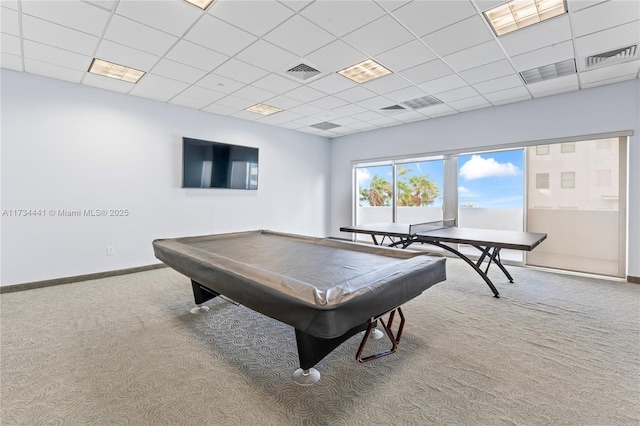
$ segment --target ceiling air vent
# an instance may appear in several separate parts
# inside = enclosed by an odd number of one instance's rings
[[[586,68],[592,68],[609,65],[637,58],[637,45],[630,46],[590,56],[586,58]]]
[[[419,109],[435,105],[441,104],[444,102],[433,96],[430,95],[402,102],[403,105],[409,108],[414,109]]]
[[[334,123],[328,122],[322,122],[309,126],[315,128],[322,130],[327,130],[339,127],[342,127],[339,125]]]
[[[398,104],[382,108],[380,109],[383,111],[392,111],[405,110],[405,108],[400,105],[396,105]]]
[[[300,80],[305,81],[318,75],[322,72],[304,63],[301,63],[295,66],[294,66],[286,71],[286,74]]]

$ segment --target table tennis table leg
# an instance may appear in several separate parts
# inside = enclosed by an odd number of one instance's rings
[[[492,291],[494,295],[494,297],[499,298],[499,293],[498,291],[486,273],[474,262],[466,256],[457,250],[445,244],[435,241],[425,241],[425,243],[431,244],[437,246],[446,250],[454,254],[463,260],[471,266],[483,279]]]
[[[486,275],[492,262],[496,264],[502,271],[509,280],[509,282],[513,283],[513,278],[501,262],[500,255],[500,247],[494,247],[492,251],[490,246],[484,247],[474,245],[474,247],[482,252],[476,263],[479,268],[484,261],[485,257],[489,256],[489,260],[485,270]]]
[[[500,255],[500,248],[496,247],[493,251],[491,255],[491,258],[495,264],[499,267],[511,283],[513,283],[513,279],[512,277],[501,262]]]

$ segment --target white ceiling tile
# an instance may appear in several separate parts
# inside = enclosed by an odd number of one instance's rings
[[[214,73],[210,73],[197,82],[196,85],[220,92],[228,94],[233,92],[246,85],[235,80],[231,79],[225,77]]]
[[[117,6],[115,13],[119,15],[154,28],[176,36],[182,36],[203,13],[196,8],[190,6],[184,2],[180,1],[120,1]]]
[[[415,84],[419,84],[446,76],[453,73],[453,70],[449,67],[440,59],[432,61],[408,69],[401,72],[399,74],[408,79]]]
[[[384,96],[396,102],[403,102],[408,100],[417,98],[422,97],[429,94],[417,86],[411,86],[406,88],[388,93]]]
[[[229,95],[216,101],[216,105],[217,104],[234,108],[238,110],[244,109],[254,105],[255,103],[253,101],[231,95]]]
[[[473,0],[473,2],[477,5],[478,9],[482,12],[486,11],[497,6],[505,3],[505,0]]]
[[[326,31],[299,15],[295,15],[265,36],[264,39],[302,57],[327,44],[333,41],[335,37]]]
[[[288,111],[296,113],[307,117],[322,114],[324,110],[310,104],[302,104],[297,106],[287,109]],[[296,121],[300,122],[307,122],[306,118],[302,118]],[[317,122],[316,118],[312,118],[311,123]]]
[[[570,75],[556,78],[526,85],[531,94],[535,96],[546,92],[557,91],[562,89],[571,90],[578,90],[578,78],[577,74]]]
[[[579,37],[631,22],[640,20],[640,1],[617,0],[602,3],[575,13],[572,17],[573,33],[575,37]],[[640,25],[637,29],[640,33]]]
[[[114,15],[105,33],[104,37],[109,40],[153,54],[162,56],[168,51],[177,40],[176,37],[120,16]]]
[[[164,77],[148,73],[147,72],[134,87],[130,93],[137,95],[137,96],[150,97],[161,100],[167,100],[188,88],[188,84]]]
[[[279,0],[280,3],[286,6],[292,10],[297,12],[308,6],[308,5],[314,1],[315,0]]]
[[[574,58],[573,42],[570,40],[569,40],[555,44],[512,57],[512,62],[518,71],[523,71],[555,63]]]
[[[1,11],[0,18],[0,29],[3,34],[9,34],[17,36],[21,35],[20,34],[20,29],[19,16],[17,11],[3,7],[0,10]]]
[[[575,44],[577,55],[583,57],[605,52],[635,44],[640,43],[640,20],[622,25],[606,30],[581,37],[576,38]]]
[[[96,52],[95,57],[101,59],[140,70],[144,71],[148,71],[159,61],[160,57],[126,46],[106,40],[102,40]]]
[[[21,2],[23,14],[29,15],[43,19],[66,27],[75,29],[95,36],[99,36],[103,33],[108,20],[110,16],[109,12],[89,4],[78,1],[38,1],[30,0]]]
[[[208,105],[211,103],[200,99],[194,98],[181,94],[172,98],[169,102],[175,104],[195,109],[201,109]]]
[[[623,63],[600,68],[580,73],[580,80],[584,88],[586,85],[590,85],[596,82],[621,78],[622,76],[625,81],[629,75],[632,78],[636,78],[640,69],[640,59]]]
[[[250,100],[256,103],[262,102],[274,96],[274,93],[255,87],[249,85],[242,88],[233,93],[234,96],[240,97],[245,99]]]
[[[375,2],[386,10],[386,11],[391,12],[405,5],[406,4],[411,2],[411,0],[375,0]]]
[[[308,84],[308,86],[321,91],[327,94],[334,94],[348,89],[356,86],[358,84],[336,73],[332,73],[327,76],[323,77],[312,82]]]
[[[624,76],[611,79],[594,81],[595,82],[586,83],[582,84],[582,89],[585,89],[605,85],[612,84],[633,79],[638,78],[636,74],[632,74]]]
[[[17,71],[23,71],[22,66],[22,57],[3,52],[2,52],[0,56],[0,67],[2,68],[9,69]]]
[[[18,10],[18,0],[2,0],[2,7],[14,10]]]
[[[0,36],[0,47],[2,52],[18,56],[22,55],[21,40],[20,38],[9,34],[2,33]],[[27,41],[25,39],[25,44]]]
[[[215,70],[215,74],[239,81],[249,84],[267,75],[268,72],[242,61],[231,59],[226,62]]]
[[[92,55],[99,41],[97,37],[36,18],[26,15],[22,15],[22,21],[24,38],[86,55]]]
[[[99,75],[90,73],[86,73],[82,81],[82,84],[107,90],[122,93],[128,93],[135,85],[131,83],[120,80]]]
[[[444,57],[443,60],[452,68],[457,71],[463,71],[503,59],[505,59],[505,55],[498,43],[493,40],[455,53]]]
[[[484,94],[493,92],[522,86],[524,84],[519,76],[515,74],[511,74],[506,76],[502,77],[475,84],[474,87],[479,93]]]
[[[280,95],[266,100],[265,102],[269,105],[277,107],[286,110],[293,108],[302,104],[302,102],[282,95]]]
[[[499,104],[506,101],[517,99],[517,100],[530,99],[531,97],[528,91],[523,87],[516,87],[518,88],[513,88],[495,92],[484,95],[485,98],[494,104]]]
[[[166,58],[183,63],[187,65],[207,71],[211,71],[229,59],[229,57],[191,42],[185,40],[181,40],[166,54]]]
[[[350,117],[342,117],[338,118],[333,121],[335,124],[339,124],[342,126],[347,126],[351,124],[359,123],[360,121],[354,119]]]
[[[67,81],[75,83],[79,83],[85,74],[84,72],[63,67],[27,58],[25,58],[24,61],[25,67],[25,71],[29,73],[37,74],[53,78]]]
[[[336,116],[346,117],[344,116],[349,116],[365,112],[367,112],[367,110],[366,109],[354,104],[349,104],[351,105],[346,105],[333,110],[331,111],[338,115]]]
[[[276,74],[272,73],[252,83],[253,86],[276,93],[283,93],[301,86],[297,83],[296,83],[289,79]]]
[[[309,102],[326,96],[326,94],[322,92],[306,86],[301,86],[297,88],[292,90],[285,93],[285,96],[289,97],[293,99],[298,100],[305,102]]]
[[[93,58],[54,47],[48,46],[43,44],[25,40],[24,43],[24,57],[76,70],[86,72],[90,65]]]
[[[421,38],[426,44],[440,56],[445,56],[494,39],[492,32],[488,28],[485,20],[479,16],[476,15],[425,36]]]
[[[499,41],[502,45],[508,55],[513,56],[563,42],[572,38],[569,17],[565,14],[530,26],[499,37]]]
[[[376,129],[380,128],[380,127],[370,122],[359,122],[361,123],[356,123],[349,125],[349,127],[360,131],[367,131]]]
[[[420,64],[428,62],[436,59],[436,55],[419,40],[413,40],[405,44],[397,47],[377,56],[376,60],[386,67],[396,72],[402,71]]]
[[[191,84],[197,81],[207,74],[208,72],[166,59],[163,59],[150,71],[154,74]]]
[[[459,88],[439,93],[438,92],[435,96],[443,102],[447,103],[473,97],[478,96],[478,92],[469,86]]]
[[[293,11],[280,3],[273,1],[257,1],[217,0],[209,11],[210,14],[239,28],[242,28],[251,33],[258,36],[262,36],[293,15]]]
[[[312,22],[321,26],[336,36],[341,37],[373,21],[383,15],[385,11],[375,3],[370,1],[316,1],[302,11],[301,14]]]
[[[239,59],[256,66],[269,71],[286,71],[290,65],[299,61],[299,57],[264,40],[259,40],[235,56]]]
[[[96,6],[104,9],[108,11],[112,11],[119,0],[83,0],[86,2],[92,4]]]
[[[453,89],[460,87],[466,86],[468,84],[461,77],[456,74],[451,74],[444,77],[439,78],[428,81],[419,85],[419,87],[426,91],[428,93],[432,94]]]
[[[367,55],[366,55],[350,46],[340,40],[337,40],[325,46],[306,56],[310,60],[315,64],[317,64],[320,71],[336,72],[367,59]]]
[[[414,1],[398,9],[394,10],[393,15],[397,18],[418,37],[431,33],[439,29],[446,27],[470,17],[477,13],[471,2],[465,0],[463,1]]]
[[[573,12],[584,9],[584,8],[591,7],[598,4],[609,0],[572,0],[568,2],[568,4],[569,10]]]
[[[434,118],[454,114],[458,112],[446,104],[440,104],[421,109],[420,111],[424,114],[428,115],[428,117]]]
[[[265,118],[260,120],[260,122],[270,123],[271,122],[275,124],[283,123],[293,121],[303,117],[302,115],[298,114],[288,111],[283,111],[276,113]]]
[[[208,15],[205,15],[194,25],[184,37],[186,39],[202,46],[227,55],[232,56],[239,52],[255,41],[256,37],[223,21]]]
[[[389,74],[384,76],[367,82],[363,84],[366,88],[379,94],[384,94],[402,89],[408,87],[412,85],[411,83],[401,76],[397,74]]]
[[[390,117],[383,117],[379,118],[369,121],[372,123],[382,127],[388,127],[398,125],[402,123]]]
[[[417,111],[408,111],[402,112],[402,111],[397,114],[394,114],[393,117],[396,120],[406,123],[425,120],[428,118],[426,116]]]
[[[204,111],[209,112],[220,115],[229,116],[237,111],[237,108],[230,107],[214,103],[202,109]]]
[[[197,86],[190,86],[181,93],[182,96],[185,96],[205,102],[205,105],[214,102],[219,99],[226,96],[227,94]]]
[[[472,97],[460,100],[449,102],[448,105],[455,109],[459,111],[465,111],[487,107],[490,107],[491,105],[483,96],[479,96]]]
[[[377,96],[377,93],[376,93],[361,86],[358,86],[335,94],[335,96],[348,102],[358,102],[370,98]]]
[[[369,110],[377,111],[383,108],[391,106],[398,103],[385,96],[377,96],[370,98],[366,99],[356,102],[357,105]]]
[[[500,77],[505,76],[510,74],[514,74],[514,70],[508,60],[497,61],[496,62],[460,72],[460,76],[470,84],[473,84],[494,79]]]
[[[369,55],[374,56],[393,48],[404,44],[414,39],[413,35],[395,21],[392,17],[386,15],[343,37],[345,42]]]
[[[230,116],[246,120],[257,121],[261,119],[265,118],[265,116],[261,114],[256,113],[242,109],[242,110],[237,111]]]

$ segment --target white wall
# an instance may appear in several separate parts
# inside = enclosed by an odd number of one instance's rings
[[[628,275],[640,277],[640,79],[507,105],[479,110],[363,133],[345,136],[331,141],[331,193],[329,235],[349,238],[349,234],[339,232],[340,227],[351,223],[352,161],[398,156],[435,153],[453,150],[474,150],[498,145],[627,130],[635,132],[630,138],[629,154],[628,245]]]
[[[47,215],[39,217],[1,217],[1,284],[5,285],[121,269],[156,263],[151,246],[152,240],[158,238],[259,229],[266,229],[318,236],[327,235],[330,145],[327,139],[262,124],[211,114],[182,107],[46,78],[2,69],[1,155],[1,210],[26,209],[44,209]],[[181,189],[181,145],[183,136],[260,148],[259,190],[255,191],[209,189]],[[129,209],[128,217],[52,217],[48,211],[60,209]],[[114,246],[115,254],[107,257],[107,246]]]

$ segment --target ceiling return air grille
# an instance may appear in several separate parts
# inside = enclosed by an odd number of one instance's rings
[[[318,75],[322,72],[304,63],[301,63],[295,66],[294,66],[286,71],[286,74],[300,80],[305,81]]]
[[[383,111],[397,111],[403,110],[407,109],[405,108],[400,105],[396,105],[398,104],[386,107],[380,109]]]
[[[637,53],[638,53],[637,45],[630,46],[590,56],[586,58],[586,68],[592,68],[609,65],[614,63],[618,63],[637,58],[638,57]]]
[[[311,127],[322,130],[329,130],[334,128],[341,127],[340,125],[334,123],[328,122],[322,122],[309,126]]]

